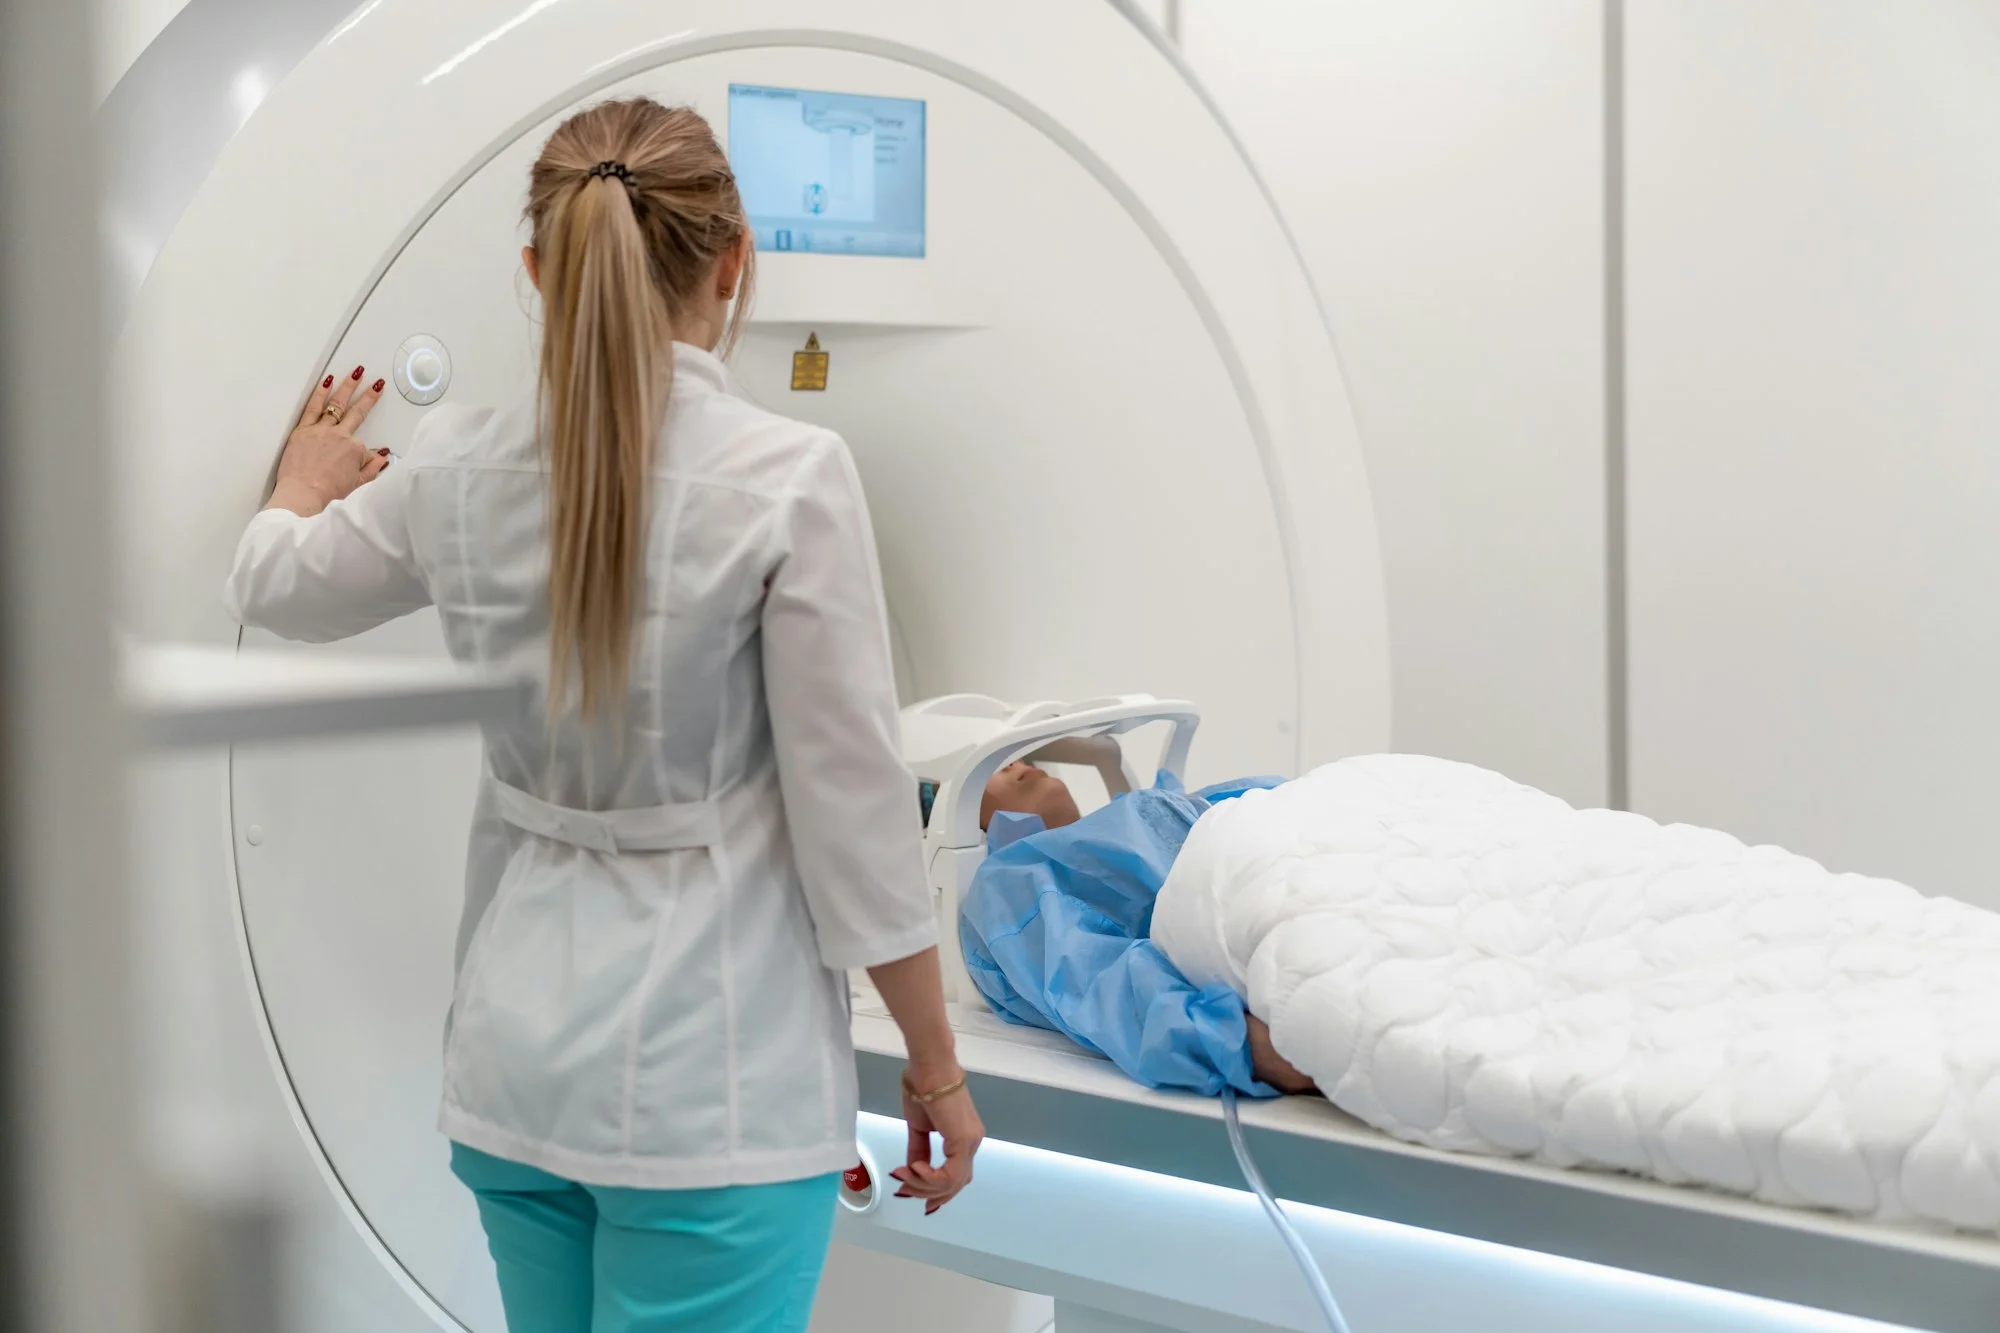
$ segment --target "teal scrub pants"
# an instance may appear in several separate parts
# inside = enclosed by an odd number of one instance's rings
[[[785,1183],[700,1190],[644,1190],[587,1186],[453,1143],[452,1170],[474,1193],[496,1267],[509,1333],[801,1333],[807,1324],[833,1231],[838,1174]]]

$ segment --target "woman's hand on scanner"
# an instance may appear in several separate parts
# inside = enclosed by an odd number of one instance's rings
[[[1272,1042],[1268,1025],[1261,1019],[1246,1013],[1253,1077],[1285,1094],[1303,1094],[1316,1092],[1317,1088],[1313,1081],[1278,1054]]]
[[[384,381],[379,378],[365,390],[359,385],[365,370],[358,366],[343,380],[329,374],[310,396],[299,423],[287,441],[267,508],[282,508],[309,518],[374,478],[389,464],[389,449],[369,450],[354,434],[382,396]]]

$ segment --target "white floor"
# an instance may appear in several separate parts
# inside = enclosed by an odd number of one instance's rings
[[[1045,1296],[1028,1296],[954,1273],[845,1245],[834,1246],[808,1333],[973,1333],[1042,1333],[1054,1324],[1053,1303]]]

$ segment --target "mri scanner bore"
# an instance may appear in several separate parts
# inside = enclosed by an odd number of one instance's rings
[[[333,357],[378,365],[417,331],[450,350],[450,392],[427,410],[394,393],[369,418],[366,434],[419,474],[415,429],[429,416],[509,399],[531,380],[539,325],[514,228],[531,157],[570,104],[641,92],[727,120],[730,85],[839,90],[924,104],[928,136],[925,256],[890,259],[767,250],[758,256],[763,287],[735,363],[747,394],[812,416],[850,440],[878,535],[904,698],[954,681],[1022,692],[1146,678],[1209,697],[1214,763],[1291,767],[1297,752],[1378,735],[1382,716],[1379,586],[1358,457],[1327,335],[1296,266],[1240,272],[1243,232],[1271,225],[1267,212],[1188,213],[1180,176],[1148,181],[1150,158],[1127,161],[1127,102],[1063,105],[1061,85],[1024,99],[1007,88],[1038,65],[973,89],[928,67],[928,58],[758,44],[692,53],[580,90],[568,65],[466,66],[458,88],[499,99],[480,113],[438,119],[420,147],[452,146],[426,167],[404,155],[379,165],[342,229],[282,224],[351,285],[321,317],[342,330]],[[502,1322],[476,1213],[437,1148],[438,1022],[448,1007],[467,827],[479,802],[477,746],[443,735],[334,754],[239,753],[230,772],[234,827],[266,830],[258,846],[238,842],[236,868],[261,1004],[312,1145],[370,1233],[436,1317],[488,1333]],[[254,243],[246,266],[219,275],[170,247],[134,315],[181,325],[231,303],[275,333],[260,349],[321,338],[292,303],[255,311],[267,289]],[[1195,569],[1175,586],[1130,586],[1120,569],[1165,514],[1197,512],[1237,553],[1232,567]],[[1258,197],[1229,143],[1170,67],[1146,129],[1171,121],[1187,152]],[[219,504],[211,491],[161,509],[189,519],[190,547],[163,541],[144,579],[196,546],[226,568],[215,538],[267,464],[247,449],[234,470],[245,491]],[[838,351],[842,370],[823,395],[788,395],[789,359],[810,327]],[[607,54],[639,45],[628,9],[573,4],[558,11]],[[360,650],[437,653],[444,636],[426,609],[362,635]],[[385,814],[373,837],[357,840],[314,816],[357,788],[374,792]],[[314,60],[416,59],[369,20]],[[226,407],[256,439],[260,414],[297,407],[234,397]],[[1183,633],[1176,610],[1189,597],[1213,604],[1202,634]],[[202,301],[179,301],[173,275],[183,262],[201,275]],[[1018,255],[1016,280],[992,285],[988,257]],[[1117,15],[1092,40],[1145,42]],[[1325,525],[1293,522],[1295,505],[1343,518]],[[233,226],[234,203],[193,227]],[[1029,224],[1058,213],[1074,225],[1061,233]],[[488,140],[545,103],[544,119]],[[247,197],[268,203],[269,163]],[[428,102],[396,115],[434,125]],[[1041,542],[1019,543],[1024,520],[1044,530]],[[226,165],[211,188],[233,199]],[[283,90],[259,115],[285,115]]]

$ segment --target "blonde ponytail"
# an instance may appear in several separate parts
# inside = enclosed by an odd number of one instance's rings
[[[605,104],[575,115],[555,132],[532,172],[529,208],[546,319],[540,369],[541,415],[550,476],[549,541],[550,708],[566,709],[573,685],[585,718],[623,700],[628,688],[635,612],[644,589],[653,466],[673,376],[673,322],[722,253],[740,241],[746,226],[732,176],[709,128],[697,115],[640,99]],[[736,309],[747,308],[750,275],[747,265]],[[723,349],[736,337],[733,319]]]

